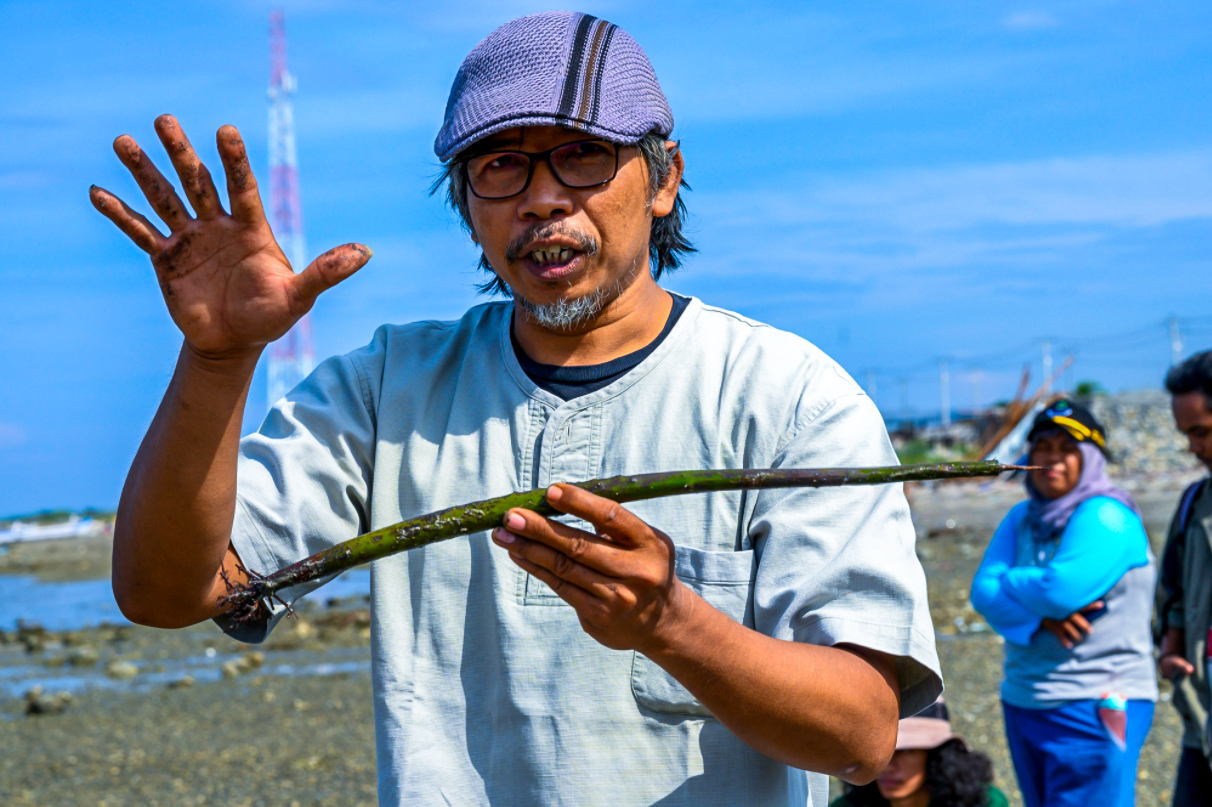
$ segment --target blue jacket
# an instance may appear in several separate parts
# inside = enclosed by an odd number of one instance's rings
[[[1094,497],[1078,505],[1058,540],[1037,544],[1026,523],[1027,501],[1012,507],[991,540],[970,590],[973,606],[1006,641],[1006,678],[1002,697],[1017,706],[1036,707],[1076,699],[1101,697],[1104,691],[1118,691],[1135,698],[1156,696],[1149,629],[1154,566],[1145,529],[1135,511],[1108,497]],[[1072,649],[1067,648],[1049,632],[1039,630],[1042,618],[1063,619],[1100,598],[1106,602],[1106,612],[1092,614],[1093,631]]]

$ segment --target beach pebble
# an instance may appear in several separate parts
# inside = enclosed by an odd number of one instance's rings
[[[259,651],[253,651],[243,655],[238,659],[227,661],[221,667],[222,673],[225,678],[232,679],[255,670],[264,665],[265,655]]]
[[[312,623],[304,619],[300,618],[294,628],[293,633],[296,638],[303,640],[309,639],[315,636],[317,631]]]
[[[135,677],[139,671],[137,667],[132,663],[128,661],[117,660],[107,665],[105,669],[106,675],[116,680],[126,680]]]
[[[72,702],[71,693],[59,692],[51,694],[45,693],[42,686],[35,686],[24,694],[25,706],[24,711],[26,715],[41,715],[62,713]]]
[[[99,660],[99,654],[96,648],[91,645],[86,644],[82,644],[71,648],[67,656],[67,661],[70,665],[80,667],[90,667],[96,665]]]

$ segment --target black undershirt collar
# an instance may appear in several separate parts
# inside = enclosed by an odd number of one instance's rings
[[[512,321],[510,325],[510,337],[517,360],[525,373],[537,386],[566,401],[585,395],[607,386],[634,368],[655,351],[671,331],[689,304],[689,298],[671,293],[672,305],[668,318],[660,334],[644,348],[602,364],[575,366],[562,366],[537,363],[526,354],[515,337]]]

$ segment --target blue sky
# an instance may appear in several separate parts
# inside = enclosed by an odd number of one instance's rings
[[[1170,358],[1165,318],[1179,316],[1186,352],[1212,346],[1212,113],[1207,100],[1212,64],[1212,7],[1205,3],[710,3],[593,2],[580,8],[623,26],[647,49],[672,105],[688,166],[691,233],[701,251],[667,285],[807,337],[839,360],[862,383],[875,380],[877,402],[887,414],[938,411],[937,360],[950,358],[953,403],[961,409],[1011,395],[1024,361],[1040,374],[1041,339],[1076,357],[1070,380],[1094,378],[1110,389],[1157,387]],[[231,122],[245,133],[255,171],[266,172],[267,2],[98,3],[0,2],[6,74],[0,100],[0,325],[0,515],[50,507],[115,506],[127,466],[168,382],[180,341],[160,299],[148,260],[88,205],[86,189],[94,181],[135,202],[139,193],[110,150],[113,137],[127,131],[154,150],[153,117],[174,112],[213,166],[213,131]],[[312,254],[347,240],[368,243],[377,253],[367,269],[321,299],[312,315],[317,351],[321,357],[363,345],[381,322],[456,317],[474,302],[475,255],[452,215],[425,193],[437,167],[432,147],[451,79],[465,53],[497,24],[549,6],[526,2],[349,3],[304,0],[286,4],[305,225]],[[257,377],[249,423],[263,415],[264,379]]]

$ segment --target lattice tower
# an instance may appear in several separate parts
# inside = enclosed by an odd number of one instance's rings
[[[296,88],[296,81],[287,68],[284,16],[279,10],[270,14],[270,45],[271,65],[269,91],[270,200],[271,224],[276,238],[297,273],[307,266],[305,241],[299,192],[293,113],[291,98]],[[271,346],[268,370],[268,403],[271,407],[312,371],[315,363],[309,315],[305,314],[289,332]]]

